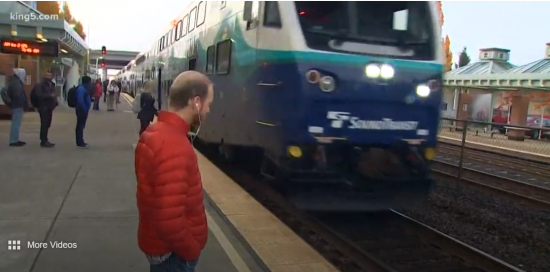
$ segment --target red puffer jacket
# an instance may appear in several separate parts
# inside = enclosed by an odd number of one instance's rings
[[[137,180],[137,203],[139,211],[139,219],[138,242],[140,248],[146,255],[162,255],[169,252],[173,252],[183,259],[190,261],[197,260],[207,241],[208,230],[203,199],[202,184],[195,152],[187,137],[190,126],[176,114],[168,112],[161,112],[156,123],[150,125],[140,138],[135,150],[135,169]]]

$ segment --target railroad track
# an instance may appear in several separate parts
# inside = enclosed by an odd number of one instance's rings
[[[365,271],[396,272],[417,272],[440,271],[467,272],[497,271],[501,272],[508,271],[523,271],[508,264],[423,224],[395,211],[389,211],[376,214],[343,214],[318,216],[318,221],[326,228],[332,231],[344,241],[355,246],[357,251],[378,264],[377,266]]]
[[[202,152],[252,196],[323,255],[330,262],[342,272],[441,272],[523,272],[523,271],[431,228],[399,213],[391,211],[375,215],[369,214],[307,214],[297,209],[265,182],[258,182],[263,178],[244,169],[242,165],[225,163],[221,161],[207,152]],[[199,146],[199,151],[206,151]]]
[[[498,195],[508,199],[516,203],[540,210],[550,210],[550,189],[545,187],[540,186],[525,182],[515,178],[510,178],[502,175],[498,175],[463,166],[461,174],[460,184],[467,187],[492,194]],[[432,173],[436,176],[438,180],[442,180],[450,182],[456,182],[458,178],[458,164],[438,160],[434,160],[431,165]]]

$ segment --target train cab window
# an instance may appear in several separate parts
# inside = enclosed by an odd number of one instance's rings
[[[278,1],[265,1],[263,24],[264,26],[280,28],[281,26],[281,21],[278,4]]]
[[[191,58],[190,60],[189,58],[188,70],[196,70],[196,65],[197,59],[195,58]]]
[[[299,21],[307,46],[311,49],[362,54],[373,54],[407,59],[424,60],[432,60],[436,58],[434,43],[435,33],[429,4],[425,2],[397,1],[387,2],[363,1],[313,2],[296,1],[295,4]],[[358,46],[353,48],[346,45],[349,41],[356,43],[367,44],[372,46],[362,47]],[[396,51],[388,51],[376,49],[376,46],[388,46],[395,47]],[[335,39],[340,40],[340,45],[334,46],[332,41]]]
[[[196,26],[198,27],[202,25],[205,21],[206,13],[206,9],[207,3],[206,1],[202,1],[198,4],[197,19]]]
[[[210,46],[209,48],[208,46],[207,52],[206,73],[209,74],[213,74],[215,65],[215,46]]]
[[[194,8],[190,11],[189,16],[189,27],[188,31],[189,33],[195,29],[196,23],[196,16],[197,18],[196,8]]]
[[[216,73],[219,74],[229,74],[230,70],[231,58],[231,51],[232,43],[230,39],[224,41],[222,41],[217,44],[216,49]]]

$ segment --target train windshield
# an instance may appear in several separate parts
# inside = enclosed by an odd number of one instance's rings
[[[371,1],[358,2],[350,1],[328,2],[309,2],[297,1],[295,3],[299,19],[308,47],[318,50],[342,52],[371,55],[389,56],[398,58],[422,60],[432,60],[436,59],[434,44],[434,27],[432,21],[428,2],[409,2],[401,1],[395,2],[389,1],[385,2]]]

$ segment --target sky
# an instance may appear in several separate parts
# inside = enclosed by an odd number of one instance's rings
[[[478,60],[478,53],[480,48],[498,47],[511,50],[510,55],[510,62],[516,65],[521,65],[538,60],[544,57],[545,44],[550,42],[550,35],[548,35],[550,2],[539,2],[517,1],[513,2],[443,1],[443,10],[445,18],[443,29],[443,35],[449,35],[455,63],[459,54],[465,46],[473,62]],[[158,0],[145,2],[105,1],[76,1],[68,1],[72,14],[83,23],[89,45],[94,49],[100,49],[103,45],[112,50],[137,51],[141,52],[153,45],[168,28],[170,22],[176,18],[185,8],[189,1],[165,1]]]

